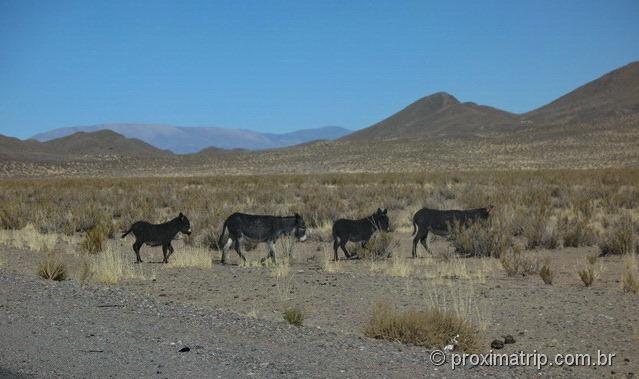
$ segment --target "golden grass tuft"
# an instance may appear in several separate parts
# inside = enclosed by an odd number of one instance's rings
[[[519,247],[513,245],[513,248],[503,254],[500,259],[502,266],[508,276],[513,276],[520,275],[524,276],[532,274],[538,273],[541,265],[539,257],[531,252],[524,253]]]
[[[598,275],[594,267],[590,266],[578,271],[578,274],[581,280],[586,287],[591,287],[595,280],[597,279]]]
[[[93,282],[105,284],[115,284],[125,280],[141,280],[146,279],[140,265],[134,265],[131,252],[126,252],[120,248],[107,244],[104,250],[100,253],[93,256],[89,257],[86,278]]]
[[[44,279],[56,281],[61,281],[65,280],[67,276],[66,269],[65,265],[59,257],[52,255],[48,255],[45,260],[44,260],[39,264],[37,272],[38,276]]]
[[[541,278],[546,285],[552,285],[554,277],[554,274],[549,265],[550,264],[545,264],[539,269],[539,274]]]
[[[385,303],[378,303],[374,308],[370,319],[364,328],[364,333],[367,337],[403,343],[409,343],[430,348],[443,348],[454,336],[459,335],[458,344],[458,350],[472,353],[481,351],[481,341],[479,329],[467,321],[448,311],[444,311],[437,308],[431,308],[423,310],[409,310],[401,312],[395,310],[389,305]]]
[[[292,308],[287,308],[283,313],[283,319],[290,324],[296,326],[300,327],[303,325],[304,317],[303,311],[299,308],[295,307],[290,307]]]
[[[176,249],[174,254],[172,254],[166,267],[177,268],[192,268],[211,269],[213,265],[212,257],[209,249],[185,246],[179,249]]]

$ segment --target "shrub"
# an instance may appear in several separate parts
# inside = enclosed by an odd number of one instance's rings
[[[87,275],[88,279],[98,283],[109,284],[114,284],[127,279],[143,279],[144,277],[139,266],[133,264],[133,253],[128,253],[107,245],[103,252],[92,257],[89,263],[89,271]]]
[[[186,246],[175,252],[169,259],[168,267],[192,267],[205,269],[209,269],[213,266],[211,254],[208,249]]]
[[[635,225],[633,221],[630,217],[622,217],[618,222],[614,224],[608,234],[599,245],[601,255],[616,254],[631,254],[635,253],[637,246],[637,241],[635,235]]]
[[[367,241],[364,247],[355,244],[356,247],[351,249],[351,252],[356,254],[362,259],[367,259],[374,260],[385,259],[391,257],[393,249],[394,249],[398,246],[398,242],[393,237],[392,233],[378,231]]]
[[[297,326],[299,327],[303,325],[304,317],[302,310],[298,308],[294,307],[286,309],[283,313],[283,317],[285,321],[292,325]]]
[[[554,276],[554,274],[550,268],[548,264],[544,264],[539,271],[539,274],[545,284],[550,285],[552,285]]]
[[[61,260],[57,257],[49,255],[45,260],[41,262],[38,268],[37,274],[41,277],[48,280],[61,281],[67,279],[66,270],[65,266]]]
[[[472,256],[481,257],[500,257],[511,245],[511,239],[509,233],[496,222],[479,220],[467,227],[463,227],[458,224],[453,226],[451,234],[449,238],[457,254],[468,257]]]
[[[559,232],[563,237],[563,245],[569,247],[589,246],[595,244],[597,237],[595,232],[585,218],[579,217],[570,219],[566,217],[560,220],[559,228]]]
[[[580,278],[586,287],[590,287],[593,283],[597,277],[598,275],[593,267],[588,267],[586,268],[578,271],[578,274]]]
[[[634,272],[630,271],[625,271],[622,277],[622,287],[625,292],[636,294],[639,292],[639,280]]]
[[[376,304],[371,318],[364,329],[364,333],[367,337],[414,344],[420,346],[441,348],[449,342],[452,337],[459,335],[458,344],[458,349],[465,352],[478,352],[481,348],[478,328],[465,320],[450,312],[443,311],[438,308],[432,308],[424,310],[410,310],[402,312],[395,311],[387,304]]]
[[[524,253],[519,247],[513,246],[510,250],[504,253],[500,258],[501,263],[508,276],[522,275],[523,276],[539,272],[540,266],[539,258],[533,255]]]
[[[554,249],[559,247],[559,233],[557,227],[550,221],[550,212],[547,208],[541,207],[534,211],[533,211],[523,226],[523,235],[526,239],[526,246],[528,249],[539,248],[539,247],[543,248]]]
[[[95,254],[102,251],[104,247],[105,242],[107,238],[107,228],[101,224],[99,224],[88,230],[81,244],[82,250],[86,252],[91,254]]]

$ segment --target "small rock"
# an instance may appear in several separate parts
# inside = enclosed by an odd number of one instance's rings
[[[494,339],[491,344],[491,348],[496,349],[502,349],[504,346],[504,342],[498,339]]]
[[[504,343],[507,344],[514,344],[516,342],[513,336],[511,335],[505,335],[504,338]]]
[[[189,352],[190,350],[191,349],[187,346],[186,346],[182,348],[178,351],[181,352]]]

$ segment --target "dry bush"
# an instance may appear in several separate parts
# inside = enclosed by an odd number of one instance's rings
[[[110,246],[107,244],[106,248],[100,253],[90,257],[87,277],[91,281],[106,284],[113,284],[118,283],[124,280],[135,279],[144,279],[145,277],[139,265],[135,265],[133,262],[132,252],[126,252],[114,246]]]
[[[530,211],[530,215],[526,220],[526,222],[523,226],[523,230],[522,234],[526,239],[526,245],[527,249],[542,248],[554,249],[560,246],[559,232],[556,225],[552,221],[550,218],[550,210],[545,207],[539,207]]]
[[[590,266],[578,271],[578,274],[583,283],[586,287],[590,287],[598,276],[598,274],[595,269],[594,267]]]
[[[637,261],[637,255],[635,254],[624,256],[623,260],[624,264],[624,271],[622,275],[622,289],[626,292],[635,294],[639,293],[639,264]]]
[[[539,274],[545,284],[550,285],[552,285],[554,276],[553,272],[548,264],[544,264],[539,270]]]
[[[451,234],[449,238],[457,254],[467,257],[475,256],[476,257],[500,257],[512,244],[511,236],[505,228],[502,228],[498,221],[485,220],[478,220],[469,226],[465,227],[458,224],[453,226]]]
[[[303,325],[304,317],[303,311],[299,308],[295,307],[293,307],[286,309],[283,313],[283,317],[285,321],[292,325],[297,326],[299,327]]]
[[[562,237],[564,246],[571,247],[590,246],[595,244],[597,240],[596,232],[588,222],[585,217],[579,217],[571,218],[565,217],[560,220],[559,227],[559,232]]]
[[[205,269],[210,269],[213,265],[211,253],[208,249],[186,246],[184,247],[174,252],[169,259],[168,267],[182,268],[189,267]]]
[[[458,344],[458,349],[465,352],[477,352],[481,350],[481,342],[479,329],[465,320],[448,311],[443,311],[437,308],[431,308],[424,310],[410,310],[402,312],[396,311],[389,305],[384,303],[379,303],[374,307],[372,316],[364,328],[364,333],[367,337],[412,344],[432,348],[441,348],[449,342],[454,336],[459,335]]]
[[[533,254],[523,252],[518,246],[513,246],[513,248],[504,253],[500,258],[502,266],[508,276],[522,275],[523,276],[538,273],[541,265],[539,257]]]
[[[412,263],[407,260],[402,258],[395,257],[390,260],[382,261],[372,261],[369,268],[372,273],[375,273],[395,277],[408,277],[412,272],[414,267],[413,267]]]
[[[100,253],[103,250],[107,237],[108,230],[104,225],[100,224],[95,226],[86,232],[85,236],[81,244],[81,249],[85,252],[92,254]]]
[[[48,255],[46,259],[41,262],[38,267],[37,274],[41,277],[48,280],[60,281],[65,280],[67,276],[66,271],[65,265],[59,257],[52,255]]]
[[[359,245],[354,245],[355,247],[351,249],[351,253],[356,254],[360,259],[374,260],[391,258],[393,250],[397,248],[400,244],[393,237],[392,233],[386,232],[378,231],[369,239],[363,247]]]
[[[626,216],[617,221],[608,232],[607,236],[599,244],[601,255],[617,254],[621,255],[628,254],[634,254],[636,251],[638,242],[635,233],[637,227],[630,216]]]

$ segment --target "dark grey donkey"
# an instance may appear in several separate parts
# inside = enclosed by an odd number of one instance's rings
[[[361,242],[363,246],[371,237],[376,230],[389,231],[389,220],[386,209],[379,208],[376,212],[369,216],[362,219],[355,220],[345,219],[340,219],[334,222],[332,232],[334,241],[333,245],[334,249],[334,257],[335,261],[339,261],[337,248],[340,247],[348,259],[354,258],[356,256],[347,252],[346,245],[347,242]]]
[[[180,213],[177,217],[167,222],[160,224],[152,224],[145,221],[136,221],[122,236],[122,238],[126,237],[129,233],[133,233],[136,239],[133,245],[133,249],[136,256],[136,263],[143,262],[140,257],[140,249],[144,243],[149,246],[162,246],[163,254],[163,263],[168,263],[168,259],[174,252],[171,242],[179,232],[189,235],[191,234],[191,228],[190,223],[187,217]]]
[[[447,236],[450,232],[450,228],[457,224],[461,226],[467,226],[476,220],[481,219],[487,219],[494,209],[492,205],[485,208],[481,208],[466,210],[439,210],[423,208],[416,212],[413,218],[413,235],[415,236],[413,240],[412,255],[415,259],[417,255],[417,243],[420,242],[429,253],[430,251],[428,236],[429,232],[442,236]]]
[[[257,242],[267,242],[269,251],[269,256],[275,264],[276,260],[274,245],[278,238],[283,235],[290,235],[292,234],[302,242],[306,240],[306,226],[302,217],[298,214],[282,217],[278,216],[260,215],[254,215],[239,213],[234,213],[226,219],[223,225],[218,244],[223,249],[221,263],[226,264],[228,257],[228,250],[232,245],[242,260],[246,263],[246,259],[241,250],[241,242],[244,237]],[[224,239],[225,230],[228,230],[228,237],[225,244]]]

